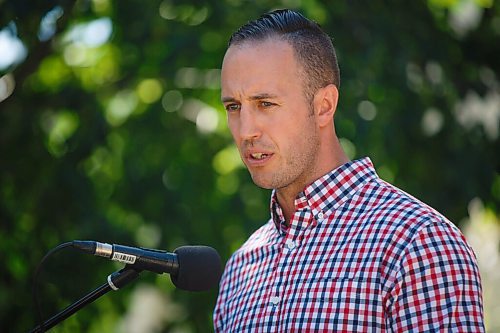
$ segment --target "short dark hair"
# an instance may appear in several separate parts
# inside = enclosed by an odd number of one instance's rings
[[[289,43],[293,49],[297,60],[303,66],[304,81],[305,85],[304,90],[307,98],[312,99],[317,90],[330,84],[334,84],[338,88],[340,84],[340,72],[334,47],[331,39],[321,28],[319,24],[294,11],[286,9],[281,9],[263,15],[259,18],[240,27],[237,31],[233,33],[229,41],[228,46],[241,44],[246,41],[261,41],[273,37],[278,38]]]

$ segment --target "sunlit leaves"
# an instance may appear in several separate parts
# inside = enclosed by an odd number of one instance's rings
[[[213,245],[225,260],[256,228],[269,218],[269,191],[255,187],[230,137],[220,99],[220,66],[228,39],[233,29],[273,8],[293,7],[319,22],[332,37],[338,52],[342,74],[339,105],[335,117],[336,131],[349,157],[371,156],[379,175],[438,208],[457,223],[467,214],[466,206],[472,197],[480,197],[489,211],[499,213],[500,179],[495,168],[498,163],[498,43],[494,43],[500,35],[499,3],[488,0],[435,0],[386,4],[382,2],[230,0],[206,3],[173,0],[131,1],[90,0],[77,2],[72,8],[62,3],[24,6],[23,1],[12,1],[0,14],[11,40],[27,49],[27,57],[18,57],[16,70],[0,78],[0,258],[7,265],[1,276],[11,288],[0,291],[0,331],[28,331],[31,325],[29,274],[48,248],[68,239],[84,237],[103,241],[170,249],[190,243]],[[61,330],[95,332],[119,330],[141,309],[149,310],[152,298],[180,316],[176,318],[151,318],[164,331],[210,331],[215,292],[197,296],[176,291],[167,277],[143,274],[151,289],[144,292],[134,286],[99,301],[68,321]],[[48,271],[45,293],[48,308],[66,304],[75,284],[83,290],[96,288],[116,266],[92,258],[85,273],[79,260],[66,273]],[[40,43],[39,29],[47,39]]]
[[[76,113],[69,111],[60,111],[56,112],[48,111],[42,115],[41,124],[47,135],[46,145],[49,152],[56,157],[60,157],[67,152],[67,140],[72,136],[79,126],[79,119]]]

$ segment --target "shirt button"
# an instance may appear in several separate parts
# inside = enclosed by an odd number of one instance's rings
[[[280,301],[280,297],[276,296],[272,296],[270,299],[270,301],[273,305],[277,305]]]
[[[317,215],[317,220],[323,220],[324,218],[324,214],[321,210]]]
[[[286,245],[289,250],[293,250],[294,249],[296,245],[294,241],[290,239],[289,238],[286,242]]]

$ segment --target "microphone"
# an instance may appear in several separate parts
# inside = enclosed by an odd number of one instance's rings
[[[210,289],[218,284],[222,273],[222,269],[221,258],[215,249],[207,246],[183,246],[176,249],[174,253],[153,249],[132,247],[114,244],[103,243],[92,241],[84,241],[76,240],[71,242],[73,247],[86,253],[107,258],[116,261],[124,263],[138,270],[145,270],[154,272],[158,274],[167,273],[176,287],[188,291],[205,291]]]

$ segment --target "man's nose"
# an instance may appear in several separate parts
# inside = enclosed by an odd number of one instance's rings
[[[240,135],[243,140],[255,140],[261,136],[261,131],[260,122],[257,115],[255,110],[250,107],[242,107],[240,115]]]

